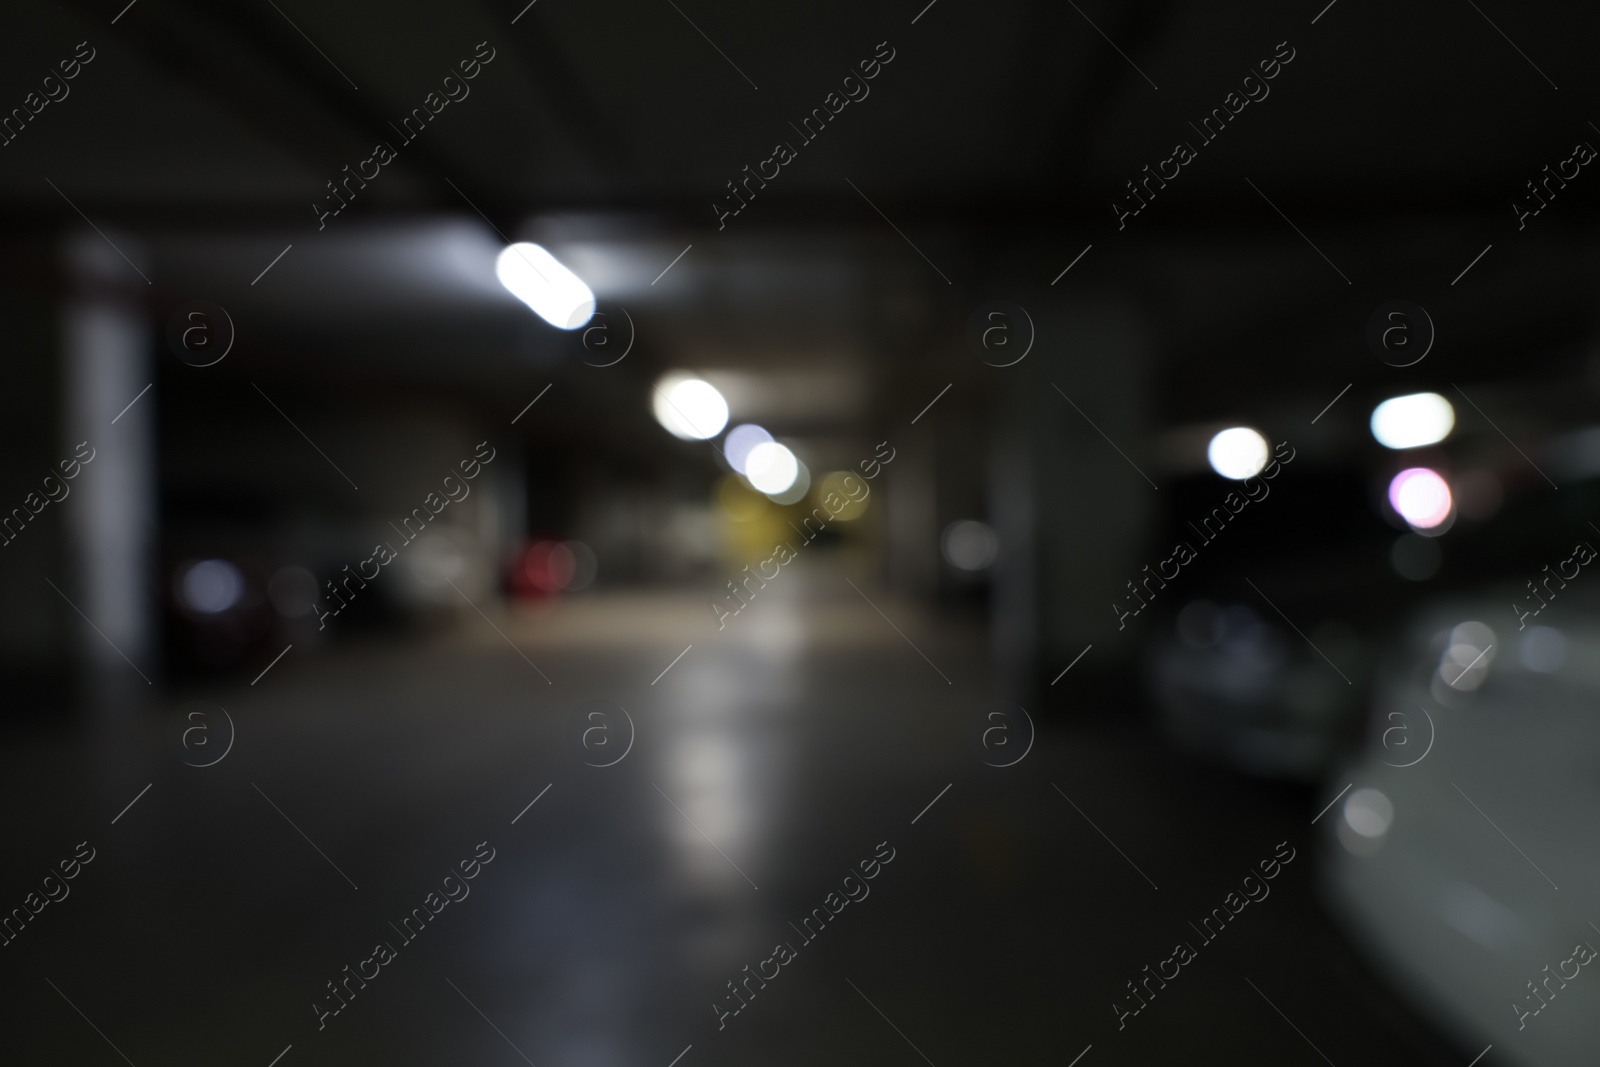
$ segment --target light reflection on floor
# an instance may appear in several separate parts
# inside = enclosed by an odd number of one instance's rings
[[[1092,1041],[1123,1062],[1245,1062],[1304,1054],[1298,1038],[1263,1027],[1257,1005],[1236,994],[1235,960],[1283,961],[1277,992],[1354,1026],[1362,1063],[1414,1062],[1357,989],[1363,981],[1294,882],[1206,963],[1214,973],[1156,1005],[1166,1019],[1118,1036],[1109,1002],[1169,932],[1266,846],[1301,831],[1295,804],[1225,776],[1182,768],[1132,733],[1053,727],[1018,767],[986,768],[970,744],[988,707],[984,634],[865,586],[903,638],[828,565],[804,562],[720,632],[702,598],[678,595],[600,597],[495,616],[505,638],[474,616],[432,639],[364,641],[279,665],[269,684],[226,693],[239,738],[227,761],[202,770],[180,764],[155,718],[95,766],[83,740],[32,740],[6,752],[6,824],[21,862],[6,884],[20,896],[34,869],[89,836],[103,857],[0,961],[27,1063],[105,1063],[108,1050],[37,976],[46,973],[137,1063],[265,1063],[292,1042],[283,1064],[383,1062],[663,1067],[692,1043],[681,1064],[921,1063],[880,1011],[936,1063],[1064,1062]],[[498,851],[463,901],[453,904],[319,1032],[312,1003],[347,963],[353,967],[482,840]],[[812,943],[793,926],[884,840],[897,857]],[[636,731],[628,756],[606,768],[585,760],[583,704],[598,698],[626,707]],[[730,984],[787,940],[798,956],[718,1031]],[[1050,787],[1069,782],[1074,801],[1164,886],[1158,895]],[[115,828],[107,818],[147,781],[153,789]],[[1036,717],[1059,724],[1064,709],[1044,706]],[[506,639],[552,678],[546,686]]]

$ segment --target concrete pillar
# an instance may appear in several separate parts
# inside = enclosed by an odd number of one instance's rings
[[[139,302],[147,285],[130,271],[127,261],[97,233],[69,237],[64,251],[73,290],[62,310],[63,456],[92,455],[73,484],[74,489],[66,507],[67,571],[59,585],[73,604],[75,658],[88,667],[89,697],[96,703],[152,686],[159,675],[160,590],[156,553],[158,516],[155,423],[159,399],[152,356],[152,332]],[[138,254],[125,235],[118,243],[124,252]]]
[[[1141,567],[1160,493],[1133,465],[1154,477],[1149,457],[1150,331],[1138,307],[1129,301],[1087,294],[1028,307],[1038,328],[1037,346],[1024,362],[998,371],[990,478],[993,514],[1002,550],[994,575],[992,626],[1002,683],[1020,693],[1046,686],[1090,643],[1094,648],[1076,670],[1125,663],[1137,650],[1119,637],[1111,601]]]

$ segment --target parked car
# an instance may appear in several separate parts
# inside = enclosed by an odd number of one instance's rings
[[[1492,1061],[1538,1067],[1576,1067],[1600,1062],[1595,1023],[1600,1017],[1600,967],[1589,966],[1600,943],[1600,856],[1594,845],[1600,824],[1600,590],[1566,589],[1544,615],[1532,621],[1512,606],[1518,590],[1510,584],[1437,602],[1415,615],[1377,673],[1367,747],[1334,779],[1326,795],[1337,799],[1317,818],[1324,835],[1320,875],[1325,903],[1395,982],[1395,994],[1478,1048],[1493,1045]]]

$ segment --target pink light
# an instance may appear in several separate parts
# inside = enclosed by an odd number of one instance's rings
[[[1449,487],[1444,478],[1435,471],[1425,468],[1409,468],[1398,473],[1389,484],[1388,499],[1395,510],[1408,524],[1418,529],[1432,529],[1444,523],[1451,515],[1453,504]]]

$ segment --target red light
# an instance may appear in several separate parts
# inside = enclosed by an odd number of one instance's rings
[[[571,549],[561,542],[552,540],[540,540],[532,543],[524,550],[512,575],[513,591],[519,595],[536,597],[553,595],[567,588],[577,571],[577,561]]]

